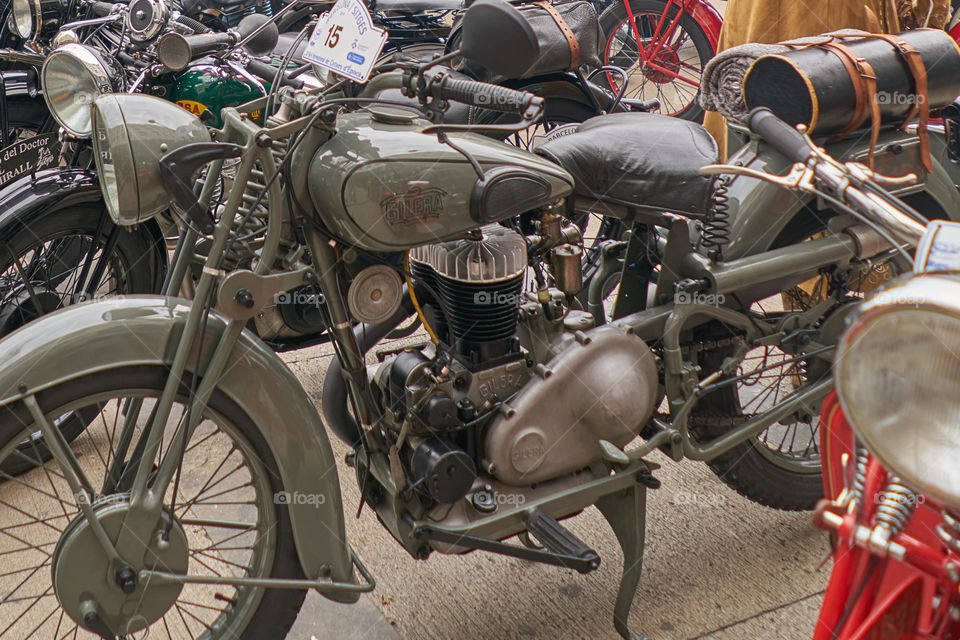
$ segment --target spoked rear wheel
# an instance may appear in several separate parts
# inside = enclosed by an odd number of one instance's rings
[[[755,437],[710,461],[710,468],[728,485],[755,502],[783,510],[810,510],[822,496],[819,421],[820,403],[805,407],[766,428]],[[699,437],[716,438],[754,416],[765,412],[790,395],[831,375],[829,362],[815,356],[807,358],[803,349],[781,345],[764,345],[749,350],[736,371],[739,381],[704,396],[691,417],[691,432]],[[752,310],[770,320],[808,310],[827,299],[834,286],[842,286],[847,298],[821,316],[821,323],[844,305],[849,305],[905,268],[892,258],[852,272],[835,281],[821,275],[752,305]],[[701,350],[697,357],[705,375],[720,368],[726,358],[735,354],[735,332],[722,330],[709,336],[697,348]],[[822,232],[799,225],[788,227],[773,248],[821,236]],[[830,336],[818,335],[815,340],[824,340]]]
[[[644,100],[657,99],[661,102],[661,113],[701,122],[704,113],[698,101],[702,73],[706,64],[715,53],[704,31],[690,15],[681,15],[677,20],[678,7],[673,5],[668,9],[668,3],[663,0],[616,0],[601,14],[600,23],[604,38],[604,64],[621,68],[628,74],[625,97]],[[621,75],[607,73],[607,79],[614,90],[619,90],[622,83]],[[628,1],[633,20],[626,10]]]
[[[0,484],[0,593],[0,639],[49,638],[96,638],[77,624],[82,618],[82,601],[95,601],[112,633],[129,638],[244,639],[283,638],[293,623],[305,595],[304,591],[194,584],[171,590],[169,581],[139,581],[130,595],[118,589],[101,548],[91,543],[74,497],[56,462],[42,463],[34,451],[16,451],[18,445],[37,429],[22,404],[0,416],[0,455],[24,458],[34,469],[16,478],[0,473],[8,481]],[[165,526],[171,532],[167,546],[151,542],[145,556],[184,566],[189,574],[209,577],[302,578],[286,505],[274,497],[283,490],[275,460],[250,418],[225,396],[215,393],[186,450],[178,496],[169,488],[164,504],[167,512],[153,538],[159,542]],[[71,446],[92,494],[91,504],[108,530],[120,527],[116,513],[123,510],[134,465],[130,460],[168,374],[163,368],[143,366],[103,372],[57,386],[35,396],[48,420],[73,412],[95,411],[96,417]],[[167,450],[185,408],[180,399],[167,422],[160,455]],[[127,449],[122,448],[125,412],[139,403],[143,403]],[[119,477],[108,474],[108,469],[119,469]]]

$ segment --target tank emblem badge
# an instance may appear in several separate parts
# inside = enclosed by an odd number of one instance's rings
[[[175,103],[197,116],[200,116],[209,109],[204,104],[191,100],[180,100]]]
[[[438,218],[443,209],[444,198],[448,195],[444,190],[434,187],[424,189],[418,186],[412,188],[405,193],[394,193],[380,201],[381,211],[387,223],[391,226],[406,226],[426,222]]]

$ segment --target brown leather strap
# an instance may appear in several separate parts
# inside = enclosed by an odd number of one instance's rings
[[[835,41],[823,44],[822,48],[829,50],[840,59],[847,71],[854,87],[856,102],[854,113],[842,131],[837,135],[835,139],[843,139],[859,128],[869,116],[871,120],[870,146],[868,153],[868,164],[873,169],[876,143],[879,137],[881,122],[881,114],[877,97],[877,83],[875,71],[870,63],[866,59],[859,57],[847,46]]]
[[[567,40],[569,45],[571,62],[567,70],[572,70],[577,69],[580,65],[580,47],[578,39],[564,18],[550,2],[544,0],[532,3],[543,8],[554,20]]]
[[[911,45],[900,37],[890,34],[874,34],[872,36],[886,41],[896,48],[910,69],[914,79],[914,88],[915,102],[908,111],[903,122],[903,127],[916,116],[918,116],[917,134],[919,139],[922,164],[928,172],[932,171],[932,164],[928,128],[930,113],[927,72],[921,54]]]

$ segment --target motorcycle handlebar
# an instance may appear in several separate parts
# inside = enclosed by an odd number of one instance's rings
[[[99,17],[109,16],[117,5],[113,3],[102,1],[95,1],[90,4],[90,9],[93,14]]]
[[[748,120],[748,127],[754,133],[760,136],[776,150],[793,162],[806,163],[812,152],[803,135],[795,128],[774,115],[769,109],[760,106],[749,113]]]
[[[268,82],[273,82],[276,76],[278,69],[271,64],[255,59],[251,59],[246,65],[246,69],[252,74]],[[304,81],[296,78],[289,78],[287,73],[285,72],[280,75],[279,84],[290,86],[296,89],[301,89],[304,85]]]
[[[529,92],[516,90],[501,86],[473,80],[461,79],[445,76],[439,80],[439,94],[442,98],[482,108],[509,113],[524,114],[530,107],[541,109],[545,99]]]

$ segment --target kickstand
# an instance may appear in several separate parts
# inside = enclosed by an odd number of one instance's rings
[[[614,624],[617,631],[625,640],[649,640],[631,632],[628,626],[629,612],[633,602],[641,575],[645,533],[645,516],[646,486],[639,483],[629,489],[605,496],[596,502],[597,507],[608,522],[616,535],[623,551],[624,561],[624,568],[614,609]]]

